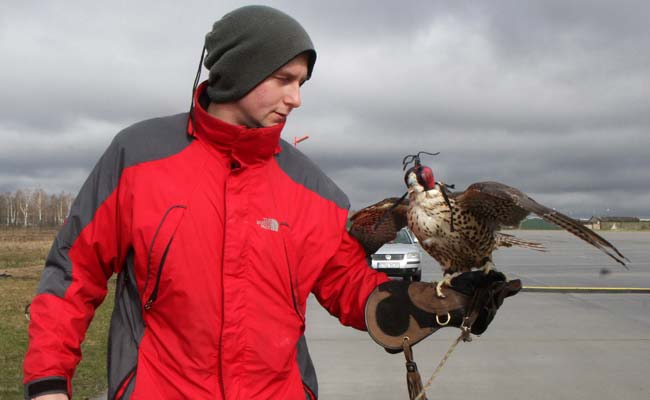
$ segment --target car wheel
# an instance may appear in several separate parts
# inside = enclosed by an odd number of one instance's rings
[[[418,271],[417,273],[412,276],[412,280],[416,282],[420,282],[421,280],[421,271]]]

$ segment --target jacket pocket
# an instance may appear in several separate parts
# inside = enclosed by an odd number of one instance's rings
[[[160,281],[168,253],[173,242],[176,231],[184,216],[185,211],[187,207],[183,205],[173,205],[167,209],[160,222],[152,239],[151,245],[149,246],[147,262],[147,271],[142,298],[145,312],[150,310],[154,302],[158,296]]]
[[[304,326],[305,322],[305,318],[304,314],[305,310],[305,306],[301,300],[299,276],[299,263],[297,260],[297,255],[290,236],[289,226],[284,223],[280,225],[280,231],[282,239],[288,272],[289,284],[291,296],[291,300],[296,314]]]

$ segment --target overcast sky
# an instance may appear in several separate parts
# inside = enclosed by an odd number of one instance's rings
[[[310,139],[298,145],[348,194],[355,209],[389,196],[399,196],[404,192],[402,158],[417,151],[442,152],[439,156],[424,159],[438,179],[463,188],[476,181],[495,180],[517,187],[541,202],[575,217],[610,214],[650,217],[650,2],[644,1],[386,1],[258,1],[278,8],[297,18],[310,34],[319,54],[312,79],[303,88],[303,106],[292,114],[282,136],[289,141],[295,136],[310,135]],[[76,192],[109,142],[119,130],[139,120],[186,111],[204,37],[214,21],[232,9],[250,3],[235,1],[7,1],[0,3],[0,192],[39,186],[51,192]]]

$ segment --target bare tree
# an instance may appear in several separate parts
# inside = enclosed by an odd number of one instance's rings
[[[63,209],[63,201],[64,197],[62,193],[57,199],[57,216],[56,220],[58,224],[63,224],[65,216]]]
[[[30,208],[30,198],[31,190],[27,189],[23,190],[18,190],[15,196],[17,205],[19,209],[22,214],[23,220],[23,226],[26,227],[28,226],[28,220]]]
[[[16,225],[16,218],[17,214],[16,207],[16,199],[14,195],[10,193],[7,193],[6,200],[7,198],[7,226],[12,225]]]
[[[70,211],[74,198],[72,194],[64,192],[50,195],[42,188],[34,189],[22,189],[11,192],[0,193],[0,223],[6,227],[17,226],[54,227],[62,225]]]
[[[56,217],[57,224],[63,224],[65,221],[67,209],[66,195],[63,192],[58,196],[57,201],[57,219]]]
[[[62,192],[58,195],[54,195],[52,196],[54,212],[53,211],[54,223],[56,225],[60,225],[64,223],[67,216],[69,215],[71,206],[74,198],[71,194]]]
[[[0,210],[0,219],[5,222],[5,225],[9,226],[10,220],[9,205],[11,193],[2,193],[0,196],[0,200],[2,204]]]
[[[37,214],[37,218],[36,225],[43,226],[43,198],[47,198],[47,194],[45,192],[42,188],[38,187],[33,193],[32,198],[34,206]]]
[[[14,196],[11,200],[11,221],[12,225],[16,225],[18,220],[18,218],[17,220],[18,215],[17,196]]]

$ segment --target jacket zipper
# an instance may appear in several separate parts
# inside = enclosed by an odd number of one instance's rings
[[[151,309],[153,303],[156,299],[158,295],[159,286],[162,273],[163,269],[169,249],[173,241],[174,237],[173,235],[169,241],[166,247],[160,262],[154,288],[149,298],[145,303],[144,308],[147,311]]]
[[[226,398],[225,384],[223,366],[223,335],[225,323],[225,286],[224,281],[226,238],[228,234],[227,230],[228,198],[229,182],[231,181],[233,173],[235,169],[233,164],[231,162],[231,170],[227,176],[224,191],[224,208],[223,237],[221,245],[223,250],[221,260],[220,270],[221,274],[221,319],[220,330],[218,338],[219,343],[218,360],[219,364],[218,377],[222,399],[225,400]]]
[[[159,234],[166,220],[172,211],[177,208],[186,209],[187,207],[183,205],[174,205],[169,207],[163,216],[154,234],[148,251],[147,268],[145,283],[143,289],[143,294],[147,293],[147,289],[149,285],[151,269],[152,265],[151,261],[153,249]],[[162,269],[164,265],[168,251],[175,235],[172,235],[167,244],[160,263],[159,263],[154,290],[144,305],[144,310],[149,310],[153,302],[157,298],[158,288],[160,281]]]
[[[294,288],[294,281],[292,272],[289,252],[287,246],[287,240],[284,234],[282,233],[283,247],[284,247],[287,264],[291,294],[294,309],[297,315],[301,321],[304,326],[305,322],[305,318],[303,314],[300,310],[296,294],[297,288],[297,281],[296,284],[296,288]]]

